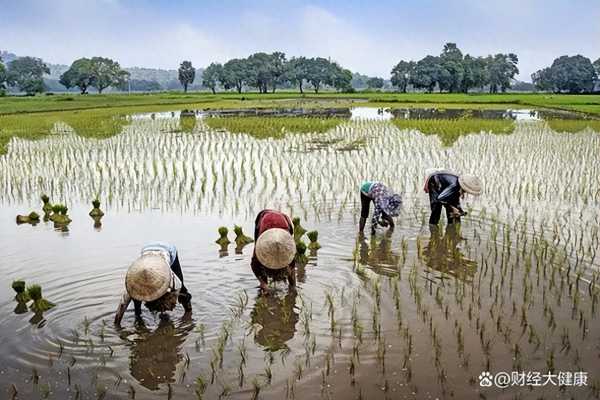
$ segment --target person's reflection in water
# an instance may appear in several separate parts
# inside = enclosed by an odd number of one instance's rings
[[[158,390],[160,385],[175,382],[175,374],[177,366],[183,359],[183,344],[195,325],[189,320],[183,320],[177,327],[167,314],[161,314],[158,327],[153,332],[147,328],[142,318],[137,318],[134,332],[136,336],[130,343],[130,371],[132,376],[142,385],[150,390]],[[128,329],[121,332],[121,336],[126,340],[132,332]]]
[[[296,299],[297,296],[296,291],[290,291],[285,296],[281,297],[276,293],[266,296],[257,296],[254,307],[251,313],[251,318],[252,324],[261,326],[255,332],[255,342],[270,351],[278,351],[287,347],[286,343],[294,337],[299,316],[295,309]]]
[[[444,235],[442,236],[440,228],[434,225],[430,225],[431,236],[429,243],[425,246],[423,254],[426,265],[430,268],[441,272],[449,274],[459,279],[467,281],[471,281],[477,269],[477,263],[465,257],[465,256],[458,246],[465,239],[461,237],[460,230],[460,224],[453,224],[448,226]]]
[[[372,235],[369,243],[363,234],[359,234],[359,260],[361,264],[370,266],[376,273],[383,273],[382,268],[392,268],[396,270],[401,260],[401,255],[395,253],[392,248],[392,232],[388,231],[381,237]]]

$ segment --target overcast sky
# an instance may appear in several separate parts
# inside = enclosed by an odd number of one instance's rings
[[[210,1],[140,0],[0,0],[0,49],[22,55],[38,56],[51,63],[69,64],[76,58],[100,55],[116,59],[124,67],[135,66],[175,69],[181,60],[188,59],[196,66],[205,66],[214,61],[223,62],[234,57],[243,57],[257,51],[284,51],[289,57],[297,55],[330,57],[351,70],[387,78],[393,65],[401,59],[417,60],[428,54],[438,55],[445,42],[456,42],[465,54],[482,55],[498,52],[515,52],[519,57],[520,79],[529,81],[532,72],[551,63],[556,56],[582,54],[594,60],[600,57],[600,0],[391,0],[370,1],[336,0],[313,2],[285,0]]]

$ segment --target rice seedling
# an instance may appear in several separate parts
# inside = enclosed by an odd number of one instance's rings
[[[247,236],[243,233],[242,227],[235,225],[233,230],[236,236],[235,241],[238,247],[242,247],[248,244],[253,242],[253,239]]]
[[[29,294],[25,289],[25,281],[21,280],[17,280],[13,282],[11,286],[16,293],[15,300],[20,303],[26,303],[31,300]]]
[[[100,209],[100,202],[97,198],[92,201],[92,209],[89,213],[90,217],[95,218],[100,218],[104,216],[104,212]]]
[[[253,391],[252,394],[252,400],[257,400],[259,397],[260,392],[262,387],[261,386],[261,385],[257,378],[254,378],[252,382]]]
[[[219,237],[215,242],[220,245],[222,246],[226,246],[230,244],[231,243],[227,237],[228,233],[228,228],[223,226],[218,228]]]
[[[297,242],[301,241],[302,236],[307,232],[307,230],[301,226],[300,218],[295,216],[292,220],[294,232],[294,237],[296,241]]]
[[[19,224],[23,224],[28,223],[34,225],[40,222],[40,216],[34,210],[27,215],[17,215],[16,218],[16,223]]]
[[[311,231],[307,233],[307,237],[309,238],[310,242],[308,246],[309,250],[317,250],[321,248],[321,246],[318,241],[318,232],[316,231]]]
[[[42,290],[41,286],[37,285],[32,285],[27,288],[27,292],[28,296],[33,302],[30,307],[31,310],[37,313],[41,313],[46,311],[54,307],[55,305],[42,297]]]
[[[303,265],[307,263],[308,262],[308,258],[306,255],[306,251],[307,247],[305,243],[300,240],[296,241],[296,249],[295,262],[299,265]]]

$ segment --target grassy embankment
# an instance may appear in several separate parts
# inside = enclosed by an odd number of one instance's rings
[[[63,122],[70,126],[81,136],[103,138],[109,137],[119,132],[125,122],[123,116],[138,112],[153,112],[183,109],[259,108],[322,107],[338,107],[365,106],[399,108],[413,107],[436,108],[496,109],[519,108],[543,108],[583,112],[600,116],[600,95],[584,95],[502,94],[495,95],[483,94],[438,94],[358,93],[352,94],[324,93],[317,95],[308,93],[303,96],[294,92],[281,92],[273,94],[246,93],[242,94],[226,93],[214,95],[206,93],[182,93],[82,95],[65,94],[50,96],[22,97],[7,96],[0,99],[0,154],[6,151],[6,145],[13,136],[31,139],[41,138],[49,134],[56,122]],[[424,133],[437,133],[439,124],[435,122],[424,124],[397,121],[398,127],[422,128]],[[315,124],[297,123],[289,119],[284,123],[269,125],[275,129],[291,131],[307,126],[312,129]],[[583,121],[559,126],[563,130],[580,130],[591,124],[597,125],[597,121]],[[237,124],[237,131],[261,126],[252,120],[245,120],[243,125]],[[456,132],[442,132],[451,139],[468,128],[462,123]],[[488,121],[472,121],[476,124],[496,124]],[[319,128],[330,125],[322,122]],[[451,125],[443,123],[447,128]],[[501,131],[507,130],[502,126]]]

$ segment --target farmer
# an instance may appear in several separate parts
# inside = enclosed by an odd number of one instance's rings
[[[142,248],[141,255],[130,265],[125,278],[125,286],[126,290],[123,294],[115,316],[115,324],[119,325],[129,304],[133,299],[136,317],[141,317],[141,305],[143,301],[149,310],[162,312],[169,311],[175,308],[177,301],[184,306],[186,316],[191,315],[191,295],[183,284],[183,277],[175,246],[160,242],[154,242],[146,245]]]
[[[384,227],[389,226],[392,231],[395,225],[392,217],[398,217],[402,203],[401,196],[393,192],[383,184],[378,182],[364,181],[361,185],[360,189],[361,201],[361,216],[359,226],[359,232],[362,233],[369,215],[370,203],[374,202],[374,212],[371,221],[371,231],[374,235],[377,225]]]
[[[267,209],[260,212],[257,216],[255,223],[255,230],[254,234],[255,246],[251,262],[251,266],[254,273],[260,283],[260,288],[263,293],[269,293],[268,282],[269,277],[275,280],[284,280],[287,278],[290,290],[295,290],[295,265],[294,260],[296,253],[296,247],[293,235],[293,226],[289,217],[282,212]]]
[[[458,175],[450,171],[441,169],[427,169],[424,191],[429,194],[431,212],[429,224],[434,225],[438,224],[441,214],[442,207],[445,208],[449,225],[455,223],[460,223],[460,217],[466,215],[460,205],[460,200],[467,193],[477,196],[481,194],[482,188],[481,181],[476,176],[468,174]]]

